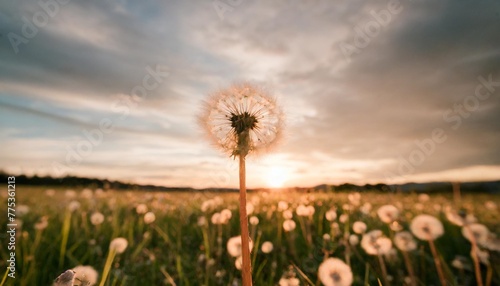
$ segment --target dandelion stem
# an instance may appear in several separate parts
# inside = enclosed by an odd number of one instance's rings
[[[246,204],[246,179],[245,160],[245,156],[241,155],[239,157],[239,170],[240,192],[240,225],[241,229],[242,249],[242,286],[252,286],[251,268],[250,261],[249,238],[248,221],[247,217]]]
[[[444,274],[441,267],[441,263],[438,255],[437,252],[436,248],[432,239],[430,239],[429,242],[432,254],[433,254],[434,260],[438,274],[440,281],[442,286],[446,286],[447,284]]]
[[[389,283],[387,277],[387,271],[385,263],[381,254],[379,254],[377,255],[382,272],[384,283],[385,285],[389,285]]]
[[[402,252],[406,266],[407,269],[409,273],[411,280],[411,284],[412,286],[416,286],[415,274],[411,263],[410,258],[407,251],[403,251]]]

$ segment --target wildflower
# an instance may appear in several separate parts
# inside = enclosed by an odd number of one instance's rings
[[[300,284],[300,280],[294,277],[286,278],[282,277],[279,281],[279,286],[299,286]]]
[[[476,243],[480,245],[486,245],[489,238],[490,233],[488,229],[485,225],[476,223],[462,227],[462,233],[464,237],[468,240],[474,243]],[[474,236],[474,242],[473,242],[473,238]]]
[[[45,193],[45,195],[49,197],[53,197],[55,194],[55,190],[51,189],[47,189],[44,193]]]
[[[357,235],[353,234],[352,233],[349,237],[349,244],[353,246],[355,246],[359,244],[359,237]]]
[[[487,251],[482,250],[478,248],[476,248],[475,251],[475,253],[479,259],[480,262],[485,265],[490,265],[489,256],[489,252]],[[474,253],[473,249],[471,252],[471,255],[475,254]]]
[[[461,270],[472,270],[472,267],[467,258],[462,256],[456,256],[453,260],[451,264],[454,267]]]
[[[46,216],[42,216],[44,217],[41,217],[40,221],[35,224],[34,228],[37,230],[41,230],[45,229],[48,225],[48,217]]]
[[[392,230],[396,232],[400,231],[404,228],[403,227],[398,221],[393,221],[389,226],[391,229]]]
[[[144,204],[138,204],[136,207],[136,213],[139,214],[144,214],[148,211],[148,207]]]
[[[227,209],[223,209],[220,213],[222,218],[223,218],[223,220],[227,222],[231,219],[232,215],[232,214],[231,210]]]
[[[399,232],[395,234],[394,239],[394,243],[399,250],[407,252],[415,250],[417,246],[417,244],[413,237],[411,233],[406,231],[402,231],[404,232]]]
[[[365,232],[367,228],[367,226],[364,222],[360,221],[355,221],[353,225],[353,231],[358,234],[361,234]]]
[[[434,240],[444,234],[444,229],[442,223],[436,218],[429,215],[423,214],[415,217],[412,221],[410,227],[411,231],[415,236],[421,240]]]
[[[197,222],[198,226],[205,226],[207,223],[207,221],[205,217],[203,216],[199,216]]]
[[[324,234],[323,234],[322,238],[324,239],[322,240],[329,241],[331,240],[331,238],[330,234],[326,233]]]
[[[346,223],[349,217],[347,214],[342,214],[341,216],[340,214],[339,221],[339,222],[344,223]]]
[[[96,284],[98,279],[98,272],[91,266],[81,266],[81,265],[72,269],[75,273],[75,280],[77,280],[81,281],[81,285],[91,286]]]
[[[364,214],[369,214],[372,208],[372,205],[369,203],[368,202],[364,203],[360,208],[360,211]]]
[[[216,225],[223,224],[224,224],[224,217],[218,212],[217,212],[212,215],[211,220],[212,224]]]
[[[16,214],[20,217],[21,217],[29,213],[30,211],[30,207],[26,205],[20,204],[22,205],[17,205],[16,212]]]
[[[233,156],[241,155],[244,156],[251,152],[256,152],[270,148],[281,137],[283,122],[283,114],[280,108],[276,104],[275,100],[261,90],[249,84],[236,85],[212,95],[210,99],[205,105],[204,113],[200,116],[199,121],[201,125],[205,128],[209,137],[214,144],[219,147],[225,152]]]
[[[229,254],[233,257],[240,257],[242,254],[242,247],[241,236],[237,236],[230,238],[227,243],[227,249]],[[253,247],[253,243],[250,239],[249,244],[249,249],[251,250]]]
[[[421,203],[415,203],[414,206],[417,211],[422,211],[424,209],[424,205]]]
[[[494,202],[490,200],[488,201],[486,201],[485,204],[486,209],[491,210],[493,211],[497,209],[497,204]]]
[[[318,271],[318,277],[322,283],[326,286],[348,286],[352,284],[353,280],[353,275],[350,267],[341,260],[337,258],[328,258],[320,264]]]
[[[302,204],[300,204],[296,209],[296,214],[299,216],[308,216],[309,214],[309,212],[306,206]]]
[[[361,197],[361,194],[359,192],[355,192],[348,195],[348,199],[351,204],[351,205],[355,206],[359,206]]]
[[[72,270],[67,270],[60,275],[54,280],[54,286],[72,286],[74,285],[75,277],[75,272]]]
[[[466,213],[462,211],[459,213],[454,210],[450,207],[448,205],[445,210],[445,214],[448,220],[452,223],[458,226],[463,226],[466,224],[468,224],[474,223],[478,220],[471,214],[466,214]]]
[[[392,247],[392,241],[388,238],[383,236],[382,231],[378,230],[374,230],[369,232],[364,235],[361,241],[361,245],[367,254],[372,255],[380,255],[388,253]]]
[[[423,193],[418,195],[418,200],[420,203],[424,203],[428,201],[429,201],[430,197],[428,194]]]
[[[288,203],[284,201],[279,201],[278,204],[278,211],[284,211],[288,209]]]
[[[146,224],[150,224],[154,222],[156,219],[156,217],[154,213],[152,212],[147,212],[144,216],[144,221]]]
[[[255,209],[254,205],[250,202],[249,201],[246,205],[247,216],[248,215],[249,215],[253,213]]]
[[[73,190],[66,190],[65,193],[65,197],[69,199],[72,199],[76,197],[76,192]]]
[[[73,212],[79,209],[81,204],[77,201],[73,201],[69,202],[69,203],[67,207],[70,212]]]
[[[241,270],[242,266],[242,258],[240,255],[235,261],[235,265],[236,269]]]
[[[382,222],[389,224],[399,218],[399,210],[393,205],[383,205],[377,210],[377,214]]]
[[[86,199],[91,199],[93,196],[93,191],[91,189],[85,188],[85,190],[84,188],[80,194],[80,197]]]
[[[91,215],[90,220],[93,225],[99,225],[103,223],[104,221],[104,215],[102,213],[98,212],[95,212]]]
[[[332,221],[336,219],[337,218],[337,214],[335,209],[331,209],[329,210],[325,213],[325,217],[328,221]]]
[[[273,249],[273,245],[272,242],[268,241],[267,241],[263,243],[261,247],[262,252],[268,254],[266,253],[270,253]]]
[[[249,220],[250,224],[255,226],[256,225],[260,222],[259,221],[258,217],[254,216],[251,216]]]
[[[115,253],[119,254],[123,253],[126,249],[128,245],[127,239],[120,237],[112,240],[109,247],[110,249],[115,251]]]
[[[293,215],[293,212],[290,210],[285,210],[283,213],[283,217],[288,220],[291,219],[292,219]]]
[[[287,232],[293,231],[296,227],[296,225],[295,221],[288,219],[283,222],[283,229]]]

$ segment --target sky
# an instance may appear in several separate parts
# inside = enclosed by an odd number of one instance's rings
[[[238,82],[249,82],[261,87],[277,98],[287,117],[284,141],[270,153],[247,158],[248,187],[309,187],[324,183],[337,184],[348,182],[357,184],[441,181],[500,180],[500,1],[417,0],[385,1],[269,0],[132,1],[128,0],[49,0],[35,1],[19,0],[0,2],[0,169],[15,174],[63,176],[74,175],[157,185],[201,188],[238,186],[237,162],[211,146],[196,121],[203,101],[212,93]]]

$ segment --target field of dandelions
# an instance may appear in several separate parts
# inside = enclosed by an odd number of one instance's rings
[[[452,194],[410,194],[317,192],[313,193],[249,192],[247,208],[249,218],[253,285],[443,285],[500,285],[500,243],[497,237],[500,233],[500,203],[498,195],[476,194],[462,194],[461,201],[453,200]],[[134,191],[117,191],[85,188],[72,190],[60,189],[20,188],[17,193],[17,266],[15,279],[3,276],[2,285],[241,285],[241,241],[238,220],[238,193],[154,193]],[[5,270],[8,256],[6,231],[7,215],[2,215],[0,219],[2,244],[0,267]],[[6,197],[1,197],[2,204],[6,206]],[[69,275],[69,284],[63,281]]]

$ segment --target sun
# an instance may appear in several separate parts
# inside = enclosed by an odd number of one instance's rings
[[[273,166],[266,172],[265,179],[266,183],[269,188],[280,188],[284,187],[285,183],[290,179],[290,174],[288,170],[286,168],[278,166]]]

